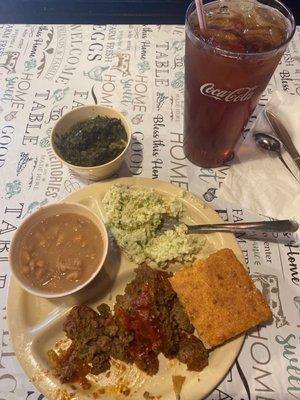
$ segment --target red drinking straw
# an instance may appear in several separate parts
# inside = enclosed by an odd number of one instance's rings
[[[202,0],[195,0],[196,8],[198,19],[200,31],[203,33],[206,31],[206,24],[205,17]]]

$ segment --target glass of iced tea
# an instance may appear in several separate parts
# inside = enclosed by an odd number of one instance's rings
[[[185,83],[184,142],[184,151],[187,158],[195,164],[204,167],[217,167],[222,165],[232,158],[234,149],[246,124],[258,102],[260,96],[266,87],[287,46],[295,31],[295,22],[292,14],[283,4],[276,0],[220,0],[205,2],[204,7],[206,26],[205,32],[200,30],[194,2],[189,5],[186,15]]]

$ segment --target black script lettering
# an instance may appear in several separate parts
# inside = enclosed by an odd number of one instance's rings
[[[135,83],[134,88],[133,107],[133,111],[142,112],[146,112],[147,108],[146,103],[146,94],[148,90],[147,83],[147,77],[142,75],[138,75],[137,74]]]
[[[8,152],[9,143],[10,144],[12,139],[11,138],[15,130],[14,126],[8,125],[2,128],[0,135],[0,168],[3,167],[6,161],[6,157]]]
[[[132,139],[130,145],[131,152],[129,160],[129,168],[132,174],[135,175],[140,175],[143,171],[142,167],[143,157],[143,151],[144,145],[143,147],[144,134],[141,132],[134,132],[132,136]]]
[[[112,104],[112,102],[111,98],[113,97],[113,93],[115,90],[115,85],[116,75],[106,74],[103,76],[102,89],[102,103],[107,104]]]
[[[151,33],[153,31],[152,28],[151,28],[147,26],[143,26],[142,31],[142,39],[146,39],[148,37],[148,33]]]
[[[271,252],[270,247],[270,243],[265,241],[264,244],[265,254],[266,262],[268,263],[272,263]]]
[[[2,336],[2,351],[0,357],[0,368],[4,368],[4,364],[3,366],[2,361],[5,357],[11,357],[15,356],[15,353],[12,351],[5,351],[3,350],[4,348],[9,346],[9,340],[8,342],[9,332],[4,330]]]
[[[76,70],[77,66],[80,62],[82,53],[83,52],[82,48],[83,42],[83,34],[80,30],[80,32],[71,33],[71,46],[67,57],[66,62],[60,74],[55,81],[58,83],[67,84],[72,76],[73,76]],[[72,25],[70,30],[75,30],[82,29],[82,25]]]
[[[171,138],[170,142],[172,144],[170,148],[171,164],[170,178],[170,182],[184,189],[188,190],[189,185],[188,184],[188,180],[186,172],[186,168],[187,166],[185,162],[183,162],[186,158],[183,151],[183,133],[171,132]]]
[[[261,386],[260,388],[255,388],[255,391],[259,392],[260,391],[269,392],[273,392],[275,391],[266,384],[267,383],[262,382],[262,379],[272,374],[272,373],[253,366],[254,371],[258,371],[262,374],[254,378]]]
[[[216,391],[218,394],[218,398],[215,400],[233,400],[233,397],[232,397],[228,394],[224,392],[219,389],[216,389]]]
[[[251,346],[250,350],[251,354],[252,357],[255,362],[262,365],[265,365],[269,363],[271,359],[271,354],[268,348],[264,343],[260,342],[254,342]]]
[[[89,91],[81,92],[80,92],[76,90],[74,92],[74,98],[72,104],[72,109],[76,108],[77,107],[85,105],[86,104],[81,101],[77,100],[77,98],[86,100],[87,99],[89,95]]]
[[[45,74],[45,79],[49,80],[50,81],[54,78],[58,71],[63,61],[64,56],[66,49],[67,36],[67,32],[66,25],[58,25],[57,28],[57,41],[55,53],[51,63],[46,73]]]
[[[2,220],[2,224],[0,230],[0,235],[2,235],[13,231],[17,229],[17,227],[10,223],[4,220]]]
[[[158,159],[152,160],[152,179],[158,179],[159,177],[159,170],[162,169],[163,165],[163,160],[159,158],[156,158]]]
[[[145,60],[147,57],[147,50],[150,46],[150,41],[148,40],[144,41],[142,41],[141,44],[141,51],[140,58],[141,60]]]
[[[268,340],[268,338],[261,335],[261,326],[257,326],[253,332],[254,333],[249,333],[248,336],[256,339],[267,340]],[[255,331],[256,329],[256,333]]]
[[[0,381],[4,380],[6,381],[5,384],[7,387],[7,389],[9,388],[9,393],[14,393],[16,389],[17,385],[17,381],[15,377],[13,375],[9,374],[4,374],[0,376]],[[8,381],[13,381],[9,383],[8,385]],[[10,387],[8,387],[9,385],[10,385]],[[13,385],[12,387],[11,384]],[[2,399],[5,400],[7,399]]]
[[[225,222],[229,221],[228,211],[227,209],[225,210],[216,210],[216,211],[221,217]]]
[[[49,157],[50,167],[50,171],[49,182],[45,193],[46,197],[50,197],[55,198],[57,197],[61,187],[63,178],[63,166],[61,161],[57,159],[57,158],[51,149],[47,149],[47,152]]]
[[[290,91],[289,85],[289,81],[292,81],[291,75],[289,71],[287,70],[283,70],[279,73],[280,79],[281,77],[281,82],[283,91]]]
[[[235,223],[241,221],[243,221],[243,218],[239,216],[242,216],[243,214],[243,210],[239,209],[234,209],[232,210],[233,214],[233,222]]]
[[[161,87],[161,86],[165,87],[169,86],[169,75],[170,71],[169,66],[169,62],[167,59],[168,55],[167,51],[169,50],[169,44],[170,43],[166,42],[163,44],[157,44],[156,47],[156,56],[155,61],[156,59],[155,70],[155,86],[157,87]]]
[[[33,78],[33,74],[23,73],[22,74],[18,83],[17,88],[17,89],[12,100],[11,107],[13,109],[24,109],[25,105],[26,97],[31,86],[31,82]]]
[[[300,253],[299,249],[299,245],[296,245],[293,241],[289,243],[284,245],[289,251],[287,253],[289,266],[289,270],[291,274],[291,280],[294,285],[299,286],[300,281],[297,263],[296,260],[299,259],[299,255]]]
[[[101,61],[102,59],[102,54],[100,54],[104,47],[103,43],[100,43],[105,40],[105,34],[102,30],[106,31],[106,27],[101,25],[94,25],[93,28],[93,32],[91,36],[91,43],[88,49],[88,53],[87,58],[88,61],[92,61],[96,60]]]
[[[4,289],[6,284],[7,276],[8,275],[1,275],[0,278],[0,289]],[[4,259],[2,260],[2,259],[0,256],[0,261],[1,261],[8,261]]]
[[[3,253],[1,252],[6,251],[8,254],[9,250],[9,246],[10,242],[9,240],[0,240],[0,253]]]
[[[182,146],[178,144],[179,145],[172,145],[170,149],[170,151],[171,157],[177,161],[181,161],[186,159],[185,155],[183,151],[183,147]]]
[[[171,161],[171,165],[173,165],[172,169],[171,167],[171,171],[173,174],[171,173],[171,178],[183,178],[187,179],[187,177],[183,170],[181,171],[179,170],[186,167],[186,164],[183,164],[176,161]]]

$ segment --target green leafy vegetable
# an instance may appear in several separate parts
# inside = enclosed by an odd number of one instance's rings
[[[98,116],[97,117],[81,122],[73,126],[70,131],[61,135],[57,135],[54,141],[60,153],[64,160],[71,164],[79,166],[90,167],[105,164],[117,157],[124,149],[127,143],[127,135],[124,127],[120,119]]]

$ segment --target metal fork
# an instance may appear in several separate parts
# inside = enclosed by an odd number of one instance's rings
[[[251,231],[264,232],[275,232],[279,233],[286,232],[295,232],[299,229],[299,225],[297,221],[293,220],[275,220],[273,221],[245,222],[231,223],[212,224],[190,225],[186,225],[188,233],[215,232],[247,232]],[[163,224],[159,230],[162,233],[168,230],[171,230],[183,223],[179,221],[174,219],[166,219]]]

